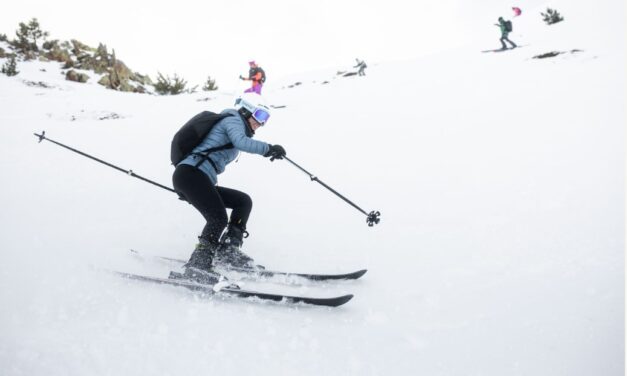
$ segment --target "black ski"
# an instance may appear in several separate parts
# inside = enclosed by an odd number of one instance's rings
[[[197,291],[212,295],[224,295],[242,298],[254,298],[278,302],[283,302],[292,304],[297,303],[301,303],[319,306],[338,307],[346,303],[352,299],[354,295],[350,294],[326,298],[295,296],[246,290],[238,288],[235,284],[224,287],[218,289],[216,285],[201,284],[185,280],[162,278],[138,275],[130,273],[118,272],[113,272],[126,278],[143,281],[182,287],[195,291]]]
[[[262,269],[254,269],[230,267],[218,267],[217,269],[226,272],[234,272],[247,275],[253,277],[272,277],[279,276],[288,278],[293,277],[303,278],[314,281],[341,280],[354,280],[359,278],[367,272],[367,269],[364,269],[348,273],[332,274],[321,274],[299,273],[277,271]]]
[[[225,273],[232,272],[251,278],[270,277],[275,277],[275,276],[288,278],[295,277],[316,281],[339,280],[353,280],[358,279],[364,275],[368,269],[364,269],[348,273],[330,274],[297,273],[291,272],[278,271],[263,269],[254,269],[230,267],[216,267],[217,271]],[[180,264],[186,263],[185,260],[160,256],[150,256],[163,260]],[[135,255],[140,255],[139,251],[131,250]]]
[[[483,53],[488,53],[492,52],[496,53],[509,51],[521,48],[526,46],[528,45],[518,45],[519,46],[511,48],[513,47],[504,48],[506,49],[501,48],[486,50],[480,51]]]

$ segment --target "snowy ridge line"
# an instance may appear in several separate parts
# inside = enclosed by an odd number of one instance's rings
[[[218,267],[215,269],[219,272],[226,273],[233,272],[252,279],[267,277],[275,277],[279,276],[284,277],[294,277],[301,278],[313,281],[346,280],[355,280],[361,278],[367,271],[367,269],[362,269],[347,273],[322,274],[314,273],[300,273],[260,269],[251,270],[246,268],[228,267]],[[148,256],[150,257],[165,261],[181,264],[186,264],[185,260],[160,256]],[[135,250],[131,249],[130,251],[135,255],[142,257],[146,257]]]
[[[235,287],[223,287],[219,288],[217,285],[203,284],[190,281],[155,277],[146,276],[123,272],[115,271],[108,271],[125,278],[135,280],[186,288],[190,290],[218,296],[223,295],[241,298],[253,298],[265,301],[270,301],[280,303],[298,304],[299,303],[318,306],[337,307],[346,303],[352,299],[355,295],[351,294],[329,297],[315,297],[297,296],[263,292],[259,291],[246,290]]]

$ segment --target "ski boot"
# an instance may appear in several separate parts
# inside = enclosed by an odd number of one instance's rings
[[[248,233],[242,228],[233,224],[229,224],[221,240],[221,245],[216,252],[214,261],[216,266],[219,266],[227,268],[231,267],[236,268],[243,268],[252,269],[256,268],[254,260],[243,252],[241,249],[243,242],[243,238],[248,236]]]
[[[199,238],[199,242],[191,256],[189,261],[184,265],[185,271],[183,277],[199,283],[208,284],[214,284],[220,281],[220,274],[213,271],[213,261],[217,251],[222,245],[217,244],[203,238]]]

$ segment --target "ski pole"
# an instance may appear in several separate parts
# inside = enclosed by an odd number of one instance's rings
[[[380,222],[380,211],[372,211],[368,213],[348,199],[333,189],[299,165],[285,156],[281,157],[286,160],[306,174],[309,175],[310,179],[317,182],[340,198],[349,204],[362,213],[367,216],[366,220],[367,224],[371,227]]]
[[[131,176],[159,187],[172,192],[176,192],[174,190],[168,187],[155,182],[136,174],[131,170],[125,170],[119,167],[85,153],[70,147],[46,137],[45,135],[45,131],[42,131],[41,135],[34,133],[35,136],[39,138],[39,143],[44,140],[51,142],[57,145],[72,151],[86,157],[125,173]]]

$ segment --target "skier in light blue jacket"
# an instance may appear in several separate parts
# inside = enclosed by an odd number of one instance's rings
[[[287,154],[281,145],[272,145],[252,139],[256,130],[266,124],[270,116],[269,109],[258,94],[250,93],[244,95],[236,101],[235,109],[227,109],[222,112],[226,116],[215,124],[209,133],[203,140],[190,154],[177,164],[173,177],[174,188],[181,198],[193,205],[204,216],[206,222],[198,243],[185,268],[194,272],[212,272],[213,266],[240,267],[255,268],[254,260],[240,250],[244,239],[247,235],[246,226],[252,207],[252,200],[246,193],[217,185],[218,175],[225,171],[226,166],[237,158],[240,151],[256,154],[275,159],[280,159]],[[207,156],[200,153],[209,149],[215,149]],[[230,220],[227,214],[227,208],[232,209]]]

